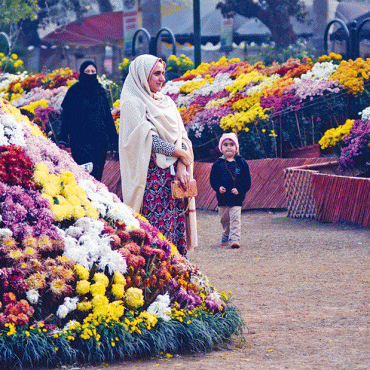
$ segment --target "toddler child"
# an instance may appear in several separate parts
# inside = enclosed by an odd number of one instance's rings
[[[218,211],[223,230],[221,242],[221,246],[229,246],[232,248],[240,248],[241,224],[241,213],[242,203],[248,190],[250,189],[251,183],[250,171],[246,160],[239,155],[239,143],[236,133],[224,133],[221,137],[219,143],[219,149],[222,154],[215,162],[212,166],[210,176],[210,182],[211,186],[216,193],[218,204]]]

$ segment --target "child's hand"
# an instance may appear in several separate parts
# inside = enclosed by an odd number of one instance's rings
[[[226,188],[222,186],[219,188],[219,192],[222,194],[226,192]]]
[[[237,195],[239,195],[239,193],[237,189],[235,188],[234,188],[231,190],[232,194]]]

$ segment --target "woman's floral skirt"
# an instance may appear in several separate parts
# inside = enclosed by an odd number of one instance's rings
[[[184,207],[184,202],[180,199],[173,199],[171,193],[171,181],[175,178],[171,174],[169,168],[165,169],[160,168],[156,165],[154,156],[152,154],[150,161],[148,170],[147,181],[143,199],[142,214],[150,223],[161,231],[165,237],[169,239],[177,248],[182,255],[186,255],[186,245]]]

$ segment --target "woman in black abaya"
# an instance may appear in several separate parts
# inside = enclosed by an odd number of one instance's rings
[[[97,80],[97,68],[94,62],[90,61],[86,61],[81,64],[80,68],[79,81],[70,87],[62,103],[62,121],[61,132],[59,138],[59,145],[63,150],[68,142],[68,136],[73,159],[79,164],[86,164],[92,162],[93,166],[91,174],[99,181],[101,180],[107,153],[108,145],[108,140],[115,145],[118,141],[118,138],[106,93],[103,87]]]

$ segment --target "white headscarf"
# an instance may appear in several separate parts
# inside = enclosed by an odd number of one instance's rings
[[[156,135],[177,147],[181,148],[184,140],[187,147],[191,150],[191,143],[187,136],[181,117],[173,101],[170,97],[158,92],[154,95],[150,89],[148,80],[153,69],[161,59],[151,55],[141,55],[130,63],[129,72],[123,87],[120,98],[120,115],[119,148],[120,165],[123,201],[139,213],[142,203],[147,177],[147,173],[152,147],[152,135]],[[177,158],[156,153],[156,162],[159,167],[167,168],[175,163]]]

